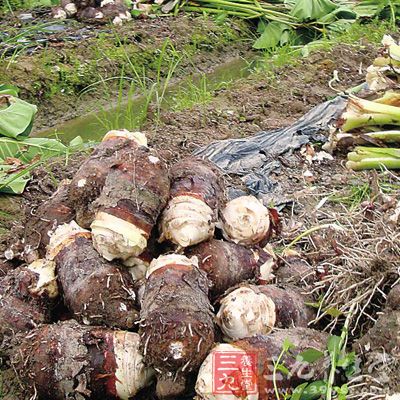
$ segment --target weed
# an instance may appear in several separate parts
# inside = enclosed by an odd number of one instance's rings
[[[348,380],[356,371],[356,356],[354,352],[348,353],[346,350],[348,339],[349,324],[352,316],[353,308],[351,308],[344,323],[340,336],[333,335],[329,336],[327,343],[327,349],[323,352],[310,348],[296,355],[296,361],[302,363],[311,364],[326,357],[326,359],[329,370],[327,379],[305,382],[296,387],[291,394],[283,394],[283,400],[295,400],[318,399],[323,398],[327,400],[331,400],[334,396],[339,400],[346,400],[348,392],[348,387],[346,383],[339,386],[335,385],[335,379],[338,375],[344,375]],[[276,400],[282,399],[278,386],[277,379],[277,372],[279,371],[288,376],[290,372],[284,364],[282,360],[285,355],[292,356],[291,351],[295,349],[295,345],[286,339],[283,344],[281,352],[274,363],[273,374],[273,383]]]
[[[298,46],[291,42],[281,47],[279,47],[263,52],[261,60],[257,64],[255,72],[265,74],[272,80],[276,79],[275,72],[276,70],[283,67],[295,66],[300,63],[302,58],[306,57],[316,51],[330,51],[333,47],[345,44],[357,47],[363,46],[366,42],[377,45],[381,42],[383,35],[393,31],[390,22],[386,21],[373,20],[367,24],[359,23],[352,24],[345,32],[333,34],[326,36],[321,39],[311,42],[304,46]]]
[[[370,199],[371,187],[368,182],[363,184],[356,183],[348,188],[347,193],[343,195],[339,195],[335,194],[331,196],[329,200],[335,203],[345,204],[349,209],[351,211],[359,207],[361,203],[365,201]]]
[[[48,7],[54,5],[58,4],[58,0],[5,0],[3,4],[0,4],[0,12],[8,12],[12,13],[15,11],[23,9],[30,9],[35,7],[44,6]]]
[[[195,105],[202,105],[206,104],[212,100],[213,96],[213,91],[211,88],[206,76],[203,73],[198,83],[194,83],[191,79],[184,83],[181,88],[173,97],[173,101],[172,110],[177,111],[181,111],[185,109],[189,109]]]

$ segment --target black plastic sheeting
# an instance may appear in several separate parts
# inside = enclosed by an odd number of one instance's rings
[[[347,96],[338,96],[332,100],[322,103],[314,108],[289,127],[270,131],[266,131],[245,139],[232,139],[214,142],[207,146],[197,150],[194,154],[201,157],[209,159],[226,173],[240,175],[250,193],[261,199],[265,205],[273,204],[277,207],[282,206],[290,201],[282,191],[278,181],[274,181],[270,177],[271,173],[278,174],[282,166],[280,159],[288,157],[297,149],[310,142],[326,142],[330,125],[334,123],[342,113],[347,103]]]

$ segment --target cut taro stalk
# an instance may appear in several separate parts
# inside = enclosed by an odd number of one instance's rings
[[[57,274],[60,284],[65,304],[77,320],[85,324],[96,325],[104,325],[126,329],[132,329],[139,314],[136,304],[136,295],[134,289],[134,280],[127,268],[120,268],[116,265],[107,261],[99,255],[93,247],[90,232],[81,228],[73,221],[58,228],[50,241],[48,257],[55,260],[57,268]]]
[[[56,400],[89,398],[94,400],[113,399],[128,400],[142,389],[151,383],[154,371],[144,365],[140,347],[140,338],[138,334],[132,332],[113,330],[102,327],[92,327],[82,326],[73,320],[51,325],[45,325],[35,330],[24,339],[13,361],[23,380],[29,388],[34,387],[39,398]]]
[[[306,327],[311,320],[315,318],[314,310],[304,304],[308,299],[299,292],[289,287],[282,288],[275,285],[247,285],[235,289],[221,299],[221,305],[216,320],[227,340],[227,341],[236,340],[260,334],[266,334],[270,332],[273,327],[283,328],[298,327]]]
[[[243,246],[233,243],[213,239],[199,244],[186,250],[187,257],[197,256],[199,267],[206,272],[211,285],[210,292],[211,299],[215,299],[230,288],[246,280],[253,280],[257,278],[267,282],[270,279],[272,270],[275,262],[272,256],[260,249],[249,249]]]
[[[194,260],[181,255],[172,254],[161,256],[152,262],[147,274],[147,279],[142,301],[140,331],[145,361],[158,372],[157,392],[158,398],[176,398],[186,390],[186,376],[198,368],[208,353],[214,341],[214,329],[212,308],[208,298],[208,280],[205,273],[198,268]]]
[[[157,156],[156,152],[142,146],[136,148],[125,161],[111,168],[105,181],[101,194],[93,204],[97,211],[91,226],[93,237],[93,244],[97,251],[107,260],[120,259],[124,261],[140,255],[146,249],[150,235],[158,217],[168,200],[170,184],[167,170],[165,165]]]
[[[210,163],[194,157],[191,157],[179,162],[171,168],[171,174],[172,182],[170,199],[167,206],[162,215],[160,225],[160,230],[161,234],[160,241],[168,240],[181,247],[187,247],[209,239],[213,237],[222,195],[224,191],[221,181],[219,171]]]
[[[105,183],[106,178],[111,168],[130,158],[135,150],[140,146],[147,146],[147,140],[144,134],[139,132],[130,132],[126,130],[121,130],[117,131],[111,131],[106,134],[100,144],[98,144],[90,156],[80,167],[71,182],[69,192],[69,201],[73,204],[76,211],[76,222],[84,228],[88,229],[94,218],[96,210],[93,207],[93,203],[99,196]]]

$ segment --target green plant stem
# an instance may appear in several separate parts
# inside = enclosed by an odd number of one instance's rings
[[[366,158],[360,161],[346,161],[346,167],[351,170],[358,171],[374,169],[380,169],[384,168],[391,169],[400,169],[400,159],[387,157],[385,158]]]
[[[365,139],[378,140],[385,143],[400,143],[400,130],[394,130],[392,131],[381,131],[375,132],[363,133],[359,135],[350,134],[346,133],[342,134],[339,133],[336,137],[339,143],[340,140],[351,139],[356,143],[365,143]]]
[[[326,400],[332,400],[333,386],[334,383],[337,364],[337,358],[338,354],[331,354],[331,366],[327,384]],[[347,343],[348,329],[351,319],[355,304],[352,304],[345,321],[344,325],[342,329],[338,348],[340,353],[344,349]]]
[[[305,231],[298,236],[291,242],[285,247],[284,251],[288,250],[289,249],[299,241],[303,238],[317,231],[324,229],[332,228],[335,225],[331,224],[323,224],[325,225],[321,225],[313,227]]]
[[[280,396],[279,391],[277,384],[276,378],[277,368],[280,363],[281,360],[286,351],[283,349],[279,355],[276,361],[275,363],[274,361],[273,378],[273,383],[276,400],[280,400]]]

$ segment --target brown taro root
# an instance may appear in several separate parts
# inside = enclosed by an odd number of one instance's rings
[[[196,256],[198,259],[199,267],[206,272],[211,284],[210,293],[210,297],[214,299],[221,295],[230,288],[246,280],[257,278],[268,280],[274,261],[272,257],[260,249],[252,250],[236,244],[214,239],[199,244],[186,250],[186,255],[189,257]]]
[[[95,218],[91,225],[93,237],[93,244],[97,251],[105,258],[110,261],[114,259],[128,260],[141,254],[146,249],[150,235],[159,215],[166,204],[168,199],[170,186],[168,174],[165,164],[158,158],[156,153],[146,147],[142,146],[136,149],[125,161],[111,168],[108,174],[101,194],[94,203],[97,210]]]
[[[84,228],[88,229],[94,218],[95,214],[95,210],[92,203],[98,198],[104,185],[107,176],[110,170],[113,166],[118,165],[128,158],[134,153],[138,146],[147,146],[147,141],[145,135],[139,132],[130,132],[125,129],[120,131],[111,131],[106,134],[101,142],[94,150],[90,156],[81,166],[72,180],[70,185],[69,198],[76,210],[76,220],[78,224]]]
[[[160,241],[168,240],[181,247],[187,247],[209,239],[213,237],[223,190],[220,177],[217,169],[208,162],[194,157],[190,157],[174,165],[171,169],[171,176],[172,180],[171,191],[171,195],[167,207],[163,212],[160,224],[160,230],[161,234]]]
[[[75,318],[80,322],[90,325],[104,325],[126,329],[131,329],[138,318],[138,311],[135,303],[136,297],[133,286],[134,281],[127,268],[120,268],[101,257],[93,247],[90,232],[82,229],[74,222],[60,226],[52,237],[50,242],[48,256],[55,259],[58,279],[61,287],[65,304],[73,313]]]
[[[194,260],[181,255],[173,254],[159,257],[152,262],[147,274],[147,279],[142,302],[140,331],[145,362],[154,367],[158,373],[157,394],[160,398],[175,398],[185,390],[185,376],[197,369],[205,358],[214,341],[214,333],[213,316],[208,298],[208,280],[205,273],[196,266]]]
[[[384,350],[390,354],[397,356],[400,346],[400,339],[399,335],[400,327],[400,309],[399,305],[400,285],[395,285],[390,291],[387,297],[386,306],[384,312],[380,315],[375,324],[356,344],[355,347],[359,349],[363,352],[376,351],[380,351]]]
[[[293,284],[297,286],[301,286],[311,284],[317,280],[317,274],[315,269],[304,259],[296,251],[290,250],[286,250],[281,258],[282,262],[281,265],[273,272],[278,282],[284,283],[288,283]]]
[[[275,326],[280,328],[301,327],[307,327],[308,324],[315,316],[314,310],[305,304],[307,298],[294,289],[288,287],[282,288],[275,285],[245,285],[234,290],[221,299],[221,305],[216,320],[222,331],[228,341],[240,339],[260,334],[268,334]]]
[[[323,357],[311,364],[297,361],[296,355],[312,348],[323,353],[326,348],[328,337],[326,333],[321,332],[306,328],[292,328],[274,332],[270,335],[248,338],[228,344],[218,344],[210,353],[201,366],[196,383],[197,400],[221,400],[228,399],[268,400],[275,399],[274,382],[275,380],[281,398],[289,391],[305,381],[313,381],[321,379],[325,372],[325,361]],[[278,370],[273,380],[274,363],[282,352],[284,340],[288,340],[295,346],[290,352],[283,355],[280,364],[285,366],[292,374],[287,375]],[[228,363],[227,367],[237,367],[236,371],[225,370],[225,375],[231,378],[220,381],[215,372],[217,366],[222,367],[221,361],[224,354],[234,360],[232,365]],[[217,384],[220,390],[226,390],[225,394],[219,394],[214,390]]]
[[[140,338],[138,334],[124,331],[113,330],[102,327],[88,327],[79,325],[76,321],[72,320],[52,325],[45,325],[29,334],[22,343],[14,358],[16,367],[27,386],[35,388],[39,399],[45,399],[58,400],[71,399],[81,400],[86,399],[99,400],[120,399],[127,400],[131,398],[141,389],[151,383],[154,372],[143,364],[143,359],[140,349]]]
[[[398,284],[393,287],[390,291],[387,297],[386,308],[393,310],[399,310],[400,312],[400,284]]]
[[[0,334],[2,342],[6,336],[11,336],[19,332],[25,332],[30,330],[43,323],[49,322],[52,302],[58,295],[58,288],[55,273],[55,266],[54,262],[47,260],[38,260],[25,267],[20,267],[10,272],[0,280]]]
[[[394,310],[386,309],[384,313],[380,315],[375,324],[356,344],[355,348],[367,353],[371,351],[385,351],[390,354],[398,357],[398,353],[400,346],[400,340],[399,336],[400,326],[400,310]]]
[[[57,191],[46,201],[41,204],[34,213],[32,211],[27,217],[27,221],[25,229],[24,240],[25,245],[24,252],[24,257],[28,263],[45,255],[46,247],[49,243],[50,237],[56,228],[63,223],[67,223],[74,219],[75,213],[72,204],[69,199],[69,181],[65,180],[61,182]]]

